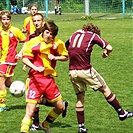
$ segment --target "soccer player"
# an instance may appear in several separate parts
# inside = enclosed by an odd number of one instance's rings
[[[59,89],[55,83],[54,78],[54,76],[58,76],[55,70],[56,65],[56,61],[64,61],[68,60],[68,53],[65,47],[65,46],[64,42],[57,38],[56,37],[56,36],[58,32],[58,27],[54,22],[50,21],[49,21],[45,23],[43,28],[42,29],[42,34],[37,37],[33,38],[29,41],[25,43],[23,54],[23,58],[22,60],[25,64],[31,68],[29,72],[28,86],[27,85],[28,89],[26,95],[26,113],[22,121],[21,126],[21,133],[28,133],[31,121],[35,111],[37,103],[41,102],[40,101],[41,96],[44,95],[49,102],[53,103],[54,107],[48,114],[45,120],[40,125],[41,128],[47,133],[51,133],[49,126],[65,109],[65,106],[62,100],[62,97],[60,93]]]
[[[32,16],[32,20],[34,25],[36,29],[36,31],[32,34],[30,35],[29,39],[31,39],[38,36],[42,33],[42,27],[44,24],[44,18],[42,14],[40,13],[36,13],[36,14]],[[33,117],[33,123],[30,127],[30,130],[40,130],[39,123],[39,106],[40,105],[38,104],[35,110]],[[39,104],[43,104],[43,105],[53,107],[53,104],[47,101],[45,97],[42,97],[41,99],[41,103]],[[66,114],[68,103],[67,101],[64,101],[65,107],[65,109],[62,114],[62,117],[65,117],[66,115]],[[26,70],[26,66],[24,65],[23,69],[24,71]]]
[[[32,4],[30,8],[30,12],[31,16],[30,16],[26,18],[25,17],[24,24],[22,30],[23,33],[27,33],[27,42],[29,40],[29,36],[34,33],[34,32],[36,29],[34,25],[32,20],[32,16],[36,14],[38,11],[38,6],[36,4]]]
[[[24,42],[26,38],[22,32],[17,28],[13,26],[10,24],[11,20],[11,15],[9,11],[5,10],[4,10],[0,12],[0,21],[2,25],[0,28],[0,47],[1,51],[0,62],[0,112],[2,112],[8,110],[7,106],[6,105],[6,98],[7,94],[6,87],[10,87],[10,86],[12,82],[12,77],[14,74],[14,68],[16,67],[17,63],[17,59],[19,59],[17,55],[16,49],[18,42]]]
[[[115,109],[118,114],[119,118],[121,121],[125,120],[125,119],[133,116],[133,112],[129,112],[123,109],[120,104],[116,97],[116,95],[111,92],[111,91],[104,80],[101,76],[92,66],[90,61],[92,49],[95,44],[99,46],[103,49],[105,49],[103,53],[103,58],[107,58],[110,54],[112,51],[112,47],[110,44],[100,37],[100,29],[92,23],[88,23],[83,25],[82,29],[78,30],[71,35],[70,39],[66,42],[66,46],[68,50],[70,62],[69,63],[69,76],[75,91],[76,97],[77,95],[76,110],[77,118],[79,129],[78,128],[78,133],[87,133],[87,130],[84,125],[84,103],[85,93],[87,90],[87,85],[95,91],[100,91],[104,96],[107,102]]]

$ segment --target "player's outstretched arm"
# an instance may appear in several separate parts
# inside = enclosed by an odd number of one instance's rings
[[[54,60],[63,61],[67,61],[68,60],[68,56],[62,56],[64,55],[60,56],[54,56],[53,54],[49,54],[48,57],[50,60]]]
[[[110,53],[111,53],[113,49],[111,45],[107,45],[105,51],[103,53],[103,58],[104,58],[108,57]]]

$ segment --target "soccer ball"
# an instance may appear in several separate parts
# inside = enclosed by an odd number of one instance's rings
[[[10,86],[9,90],[12,95],[16,97],[22,97],[24,95],[25,91],[25,84],[21,81],[16,81],[12,82],[12,84]]]

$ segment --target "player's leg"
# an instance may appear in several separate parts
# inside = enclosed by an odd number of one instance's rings
[[[57,7],[56,5],[54,9],[55,11],[55,16],[58,12],[57,11]]]
[[[39,123],[39,104],[37,104],[34,114],[32,120],[33,118],[33,122],[30,128],[30,130],[40,130]],[[43,105],[51,107],[54,107],[53,104],[48,102],[44,96],[41,96],[40,100],[40,104]]]
[[[45,96],[42,96],[41,99],[40,104],[43,105],[50,107],[54,107],[53,103],[52,103],[47,100]],[[65,105],[65,109],[62,113],[62,116],[63,118],[66,117],[68,104],[68,101],[64,100],[66,101],[63,101],[64,105]]]
[[[30,130],[40,130],[39,123],[39,104],[37,104],[33,117],[33,122],[30,128]],[[46,100],[47,99],[43,96],[42,98],[41,96],[41,100],[40,104],[43,105],[47,106],[48,107],[54,107],[53,103],[50,102]],[[63,118],[66,117],[68,104],[68,101],[63,101],[64,105],[65,105],[65,109],[62,113],[62,116]]]
[[[7,109],[6,104],[6,100],[7,92],[5,83],[6,79],[4,76],[0,76],[0,112],[6,111]]]
[[[62,10],[60,4],[59,6],[59,15],[63,14],[62,13]]]
[[[40,101],[40,98],[42,94],[40,93],[39,88],[37,85],[38,85],[38,82],[34,82],[36,81],[32,78],[30,79],[31,78],[27,78],[26,81],[26,113],[22,121],[21,126],[21,133],[28,133],[31,123],[32,119],[33,116],[36,108],[37,103]]]
[[[32,118],[33,120],[33,122],[31,126],[30,125],[30,130],[40,130],[39,125],[39,104],[37,104]]]
[[[84,116],[84,100],[85,92],[83,92],[75,94],[77,95],[76,109],[76,111],[78,124],[79,128],[78,133],[87,133],[87,129],[85,128],[84,121],[85,123]]]
[[[32,117],[34,113],[36,106],[36,104],[34,103],[27,103],[26,106],[26,113],[22,121],[21,126],[21,130],[20,128],[21,133],[28,133],[29,129],[32,119]]]
[[[5,82],[6,87],[8,87],[9,88],[12,83],[12,77],[8,77]]]
[[[107,85],[105,86],[100,88],[99,91],[102,92],[105,97],[105,98],[110,105],[116,110],[119,116],[120,121],[121,120],[125,120],[126,118],[133,117],[133,112],[130,112],[126,111],[123,109],[122,108],[115,94],[112,93]]]
[[[88,76],[85,75],[85,72],[77,70],[71,70],[73,71],[69,71],[69,77],[71,81],[74,88],[75,94],[77,95],[76,110],[78,124],[79,130],[78,128],[78,133],[87,133],[87,129],[85,127],[84,122],[85,124],[84,111],[84,103],[85,91],[87,90],[86,83],[86,77],[88,80]],[[85,82],[83,80],[84,78]],[[82,82],[81,80],[82,78]],[[87,73],[88,75],[88,72]]]
[[[6,87],[10,87],[10,86],[12,82],[12,77],[7,77],[9,78],[4,77],[0,77],[0,87],[1,85],[0,89],[1,87],[0,92],[0,102],[1,100],[0,105],[0,112],[7,111],[10,109],[6,106],[6,98],[7,92]]]
[[[42,129],[44,129],[45,132],[51,133],[50,129],[49,128],[50,126],[54,121],[65,109],[64,103],[63,103],[62,99],[59,100],[53,103],[54,107],[55,106],[48,114],[46,118],[42,123],[41,125],[40,125]]]
[[[11,77],[14,75],[13,71],[15,67],[16,66],[13,66],[5,64],[0,64],[0,112],[6,111],[10,109],[8,107],[7,109],[6,102],[6,95],[7,97],[6,84],[7,86],[7,88],[9,84],[10,84]],[[9,83],[8,85],[7,83],[7,81],[10,82]],[[10,80],[9,81],[7,80],[9,79],[10,79]],[[6,74],[7,77],[5,77]]]
[[[120,104],[115,95],[116,94],[113,94],[102,77],[94,68],[91,68],[92,78],[91,86],[89,87],[92,87],[95,91],[99,90],[101,93],[102,91],[102,93],[107,101],[117,112],[119,116],[120,121],[121,120],[124,120],[129,117],[132,117],[133,116],[133,112],[128,112],[122,109],[121,105]]]

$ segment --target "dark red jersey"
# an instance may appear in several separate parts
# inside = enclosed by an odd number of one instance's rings
[[[33,38],[38,36],[42,33],[40,32],[34,31],[36,32],[32,33],[29,37],[29,41],[32,37]]]
[[[108,44],[109,43],[104,40],[98,35],[92,32],[80,30],[79,30],[77,31],[70,37],[69,42],[68,50],[70,61],[69,66],[69,70],[83,70],[81,69],[85,70],[90,68],[91,66],[90,62],[90,58],[93,46],[96,44],[100,46],[100,47],[104,49]]]

